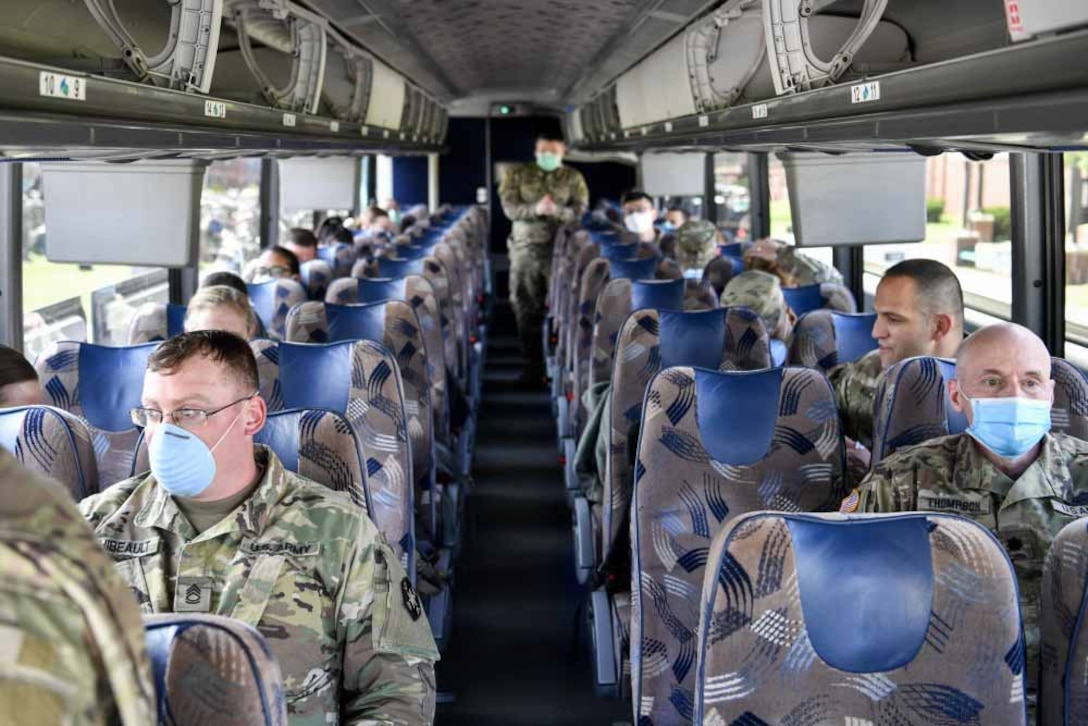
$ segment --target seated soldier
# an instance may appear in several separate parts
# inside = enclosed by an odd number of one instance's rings
[[[1039,665],[1038,610],[1043,562],[1052,540],[1063,526],[1088,513],[1088,443],[1050,430],[1054,383],[1051,379],[1051,360],[1045,345],[1027,329],[1009,322],[981,329],[963,342],[956,357],[956,380],[947,382],[952,407],[964,413],[969,425],[964,433],[943,437],[899,450],[880,462],[842,506],[844,512],[942,511],[966,516],[990,528],[1006,548],[1018,575],[1026,641],[1029,691],[1033,691]]]
[[[928,258],[901,261],[886,271],[877,288],[874,303],[877,319],[871,335],[878,341],[878,348],[854,362],[835,367],[827,373],[836,394],[845,436],[849,438],[847,449],[852,471],[866,471],[869,465],[868,448],[872,447],[874,398],[884,370],[908,358],[922,355],[944,357],[954,356],[963,338],[963,295],[958,279],[947,266]]]
[[[297,281],[301,279],[299,258],[288,247],[274,246],[263,251],[257,259],[248,264],[244,276],[246,281],[255,283],[264,282],[272,279],[285,278]]]
[[[718,256],[718,246],[721,242],[721,236],[713,223],[703,220],[691,220],[682,226],[677,233],[676,254],[675,259],[683,273],[684,278],[698,282],[702,280],[704,268],[714,257]]]
[[[20,352],[7,346],[0,345],[0,408],[39,405],[45,402],[43,390],[35,369]]]
[[[349,497],[286,471],[275,455],[252,439],[265,423],[266,405],[258,394],[257,363],[246,341],[222,330],[182,334],[161,344],[149,358],[141,407],[132,411],[133,421],[147,431],[150,470],[83,501],[80,506],[146,613],[197,612],[229,616],[249,623],[266,635],[283,674],[288,713],[293,723],[431,723],[434,709],[434,663],[438,656],[420,601],[392,551]]]
[[[317,258],[317,251],[318,241],[313,232],[304,228],[293,228],[289,230],[287,239],[282,246],[291,251],[296,257],[300,264]]]
[[[778,240],[767,238],[754,243],[744,253],[745,268],[765,271],[778,275],[786,287],[796,287],[829,282],[842,285],[843,279],[838,270],[797,251],[797,248]]]
[[[226,286],[234,289],[248,297],[248,289],[245,282],[240,276],[228,271],[218,271],[207,274],[201,281],[199,287],[203,288],[217,286]]]
[[[248,340],[257,336],[259,331],[258,318],[247,297],[233,288],[221,285],[200,288],[189,301],[185,318],[184,327],[185,333],[197,330],[223,330]]]
[[[779,278],[774,275],[756,270],[747,270],[729,281],[725,286],[720,302],[722,307],[740,306],[748,308],[760,316],[769,337],[780,340],[788,345],[796,317],[785,301]]]
[[[0,722],[42,725],[81,724],[119,724],[134,726],[155,723],[156,703],[150,663],[145,649],[143,624],[135,601],[67,494],[54,482],[24,469],[9,453],[0,450],[0,578],[0,628],[4,666],[0,671]]]
[[[689,219],[687,214],[680,206],[672,206],[667,211],[665,215],[665,220],[662,225],[663,232],[675,232],[681,228]]]

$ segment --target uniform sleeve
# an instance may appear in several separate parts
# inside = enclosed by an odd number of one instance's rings
[[[559,217],[562,222],[568,222],[580,218],[588,207],[589,199],[589,191],[583,175],[579,172],[575,172],[575,178],[570,203],[562,208],[560,211]]]
[[[522,202],[520,191],[519,168],[513,167],[505,173],[500,183],[499,194],[504,214],[512,221],[531,221],[537,219],[536,208],[536,203],[526,204]]]
[[[433,724],[435,706],[434,664],[438,655],[421,601],[388,546],[383,543],[373,529],[364,525],[354,556],[348,564],[340,608],[340,622],[343,632],[343,685],[342,712],[344,724]]]
[[[905,491],[915,492],[917,488],[904,486],[914,478],[914,465],[908,460],[902,460],[894,455],[878,465],[858,486],[859,504],[856,511],[868,513],[891,513],[915,510],[914,496],[907,502],[903,495]]]

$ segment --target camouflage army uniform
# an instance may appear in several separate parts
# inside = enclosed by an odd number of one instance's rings
[[[1006,549],[1017,573],[1026,638],[1029,688],[1033,690],[1038,675],[1039,651],[1038,611],[1043,563],[1054,536],[1067,524],[1088,514],[1088,442],[1054,432],[1045,437],[1037,460],[1014,482],[983,455],[969,434],[947,436],[900,450],[880,462],[860,486],[856,497],[852,495],[843,502],[843,511],[875,512],[938,511],[966,516],[991,529]]]
[[[499,191],[504,213],[514,224],[508,241],[510,298],[517,324],[523,356],[533,365],[542,365],[542,343],[541,332],[551,271],[554,238],[560,224],[577,219],[588,206],[588,188],[580,172],[564,165],[552,172],[544,172],[536,163],[519,165],[510,169],[502,180]],[[560,211],[557,217],[537,216],[536,205],[549,193]]]
[[[197,612],[229,616],[254,626],[266,637],[282,671],[289,717],[292,724],[425,724],[433,721],[435,693],[433,663],[439,658],[420,601],[394,555],[375,528],[346,495],[287,472],[271,451],[258,445],[254,455],[264,474],[254,494],[227,518],[198,535],[166,491],[150,475],[129,479],[81,502],[80,508],[146,613]]]
[[[703,220],[690,220],[680,227],[677,232],[676,247],[676,259],[682,270],[697,270],[702,271],[706,266],[717,254],[718,232],[713,223]]]
[[[830,283],[843,284],[842,274],[836,269],[797,251],[795,247],[783,244],[779,249],[777,255],[777,263],[780,268],[788,273],[793,277],[795,285],[802,286],[819,283]]]
[[[0,451],[0,628],[0,723],[97,725],[119,723],[132,726],[155,723],[156,705],[151,670],[145,648],[143,623],[137,605],[65,491],[53,482],[23,469],[10,454]]]
[[[785,301],[780,281],[775,275],[757,270],[748,270],[731,279],[725,286],[720,301],[722,307],[740,306],[748,308],[760,316],[769,336],[787,342],[792,331],[789,309]]]
[[[874,350],[856,361],[837,366],[827,373],[834,390],[838,407],[843,424],[843,433],[871,450],[874,426],[873,413],[875,396],[883,371],[878,351]]]

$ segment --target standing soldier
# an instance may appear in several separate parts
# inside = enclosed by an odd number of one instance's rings
[[[542,326],[551,271],[554,237],[560,224],[577,219],[587,208],[589,195],[586,183],[580,171],[561,165],[566,148],[562,140],[555,135],[543,134],[536,139],[536,163],[516,165],[506,173],[500,185],[500,196],[504,212],[514,225],[508,242],[510,298],[517,324],[520,343],[525,366],[520,382],[533,387],[543,382]]]

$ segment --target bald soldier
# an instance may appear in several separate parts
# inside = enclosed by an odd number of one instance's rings
[[[867,449],[872,447],[874,398],[884,371],[894,364],[915,356],[954,357],[963,337],[963,294],[958,278],[946,265],[930,259],[912,259],[898,263],[887,270],[877,287],[874,303],[877,319],[872,330],[872,337],[877,340],[878,348],[856,361],[835,367],[827,374],[835,391],[845,435],[849,438],[847,452],[852,460],[861,459],[860,469],[868,469],[868,451],[855,449],[854,441]]]
[[[7,452],[0,450],[0,613],[0,723],[24,723],[39,726],[118,724],[140,726],[156,722],[156,704],[151,669],[145,648],[143,623],[136,602],[66,492],[52,481],[26,470]]]
[[[429,724],[433,721],[435,690],[433,663],[439,658],[420,601],[398,561],[373,524],[347,495],[288,472],[272,451],[253,442],[265,423],[266,405],[258,394],[257,364],[247,342],[225,331],[199,331],[182,334],[161,344],[149,358],[140,407],[132,411],[133,420],[146,434],[151,472],[122,482],[80,503],[80,509],[146,613],[186,612],[222,615],[245,621],[264,634],[281,667],[289,720],[294,726],[326,724]]]
[[[1013,562],[1019,581],[1027,647],[1029,688],[1033,690],[1038,670],[1039,644],[1037,620],[1042,566],[1051,541],[1063,526],[1088,514],[1088,443],[1050,430],[1054,386],[1050,357],[1045,345],[1029,329],[1006,322],[979,330],[963,342],[956,358],[956,380],[947,382],[952,408],[965,414],[969,425],[966,432],[901,449],[879,463],[854,494],[843,502],[843,512],[938,511],[966,516],[988,527],[1003,544]]]
[[[550,280],[554,238],[560,224],[579,218],[587,207],[589,198],[588,188],[580,171],[561,165],[567,147],[557,136],[545,134],[536,138],[536,163],[515,165],[504,175],[499,190],[503,211],[513,224],[511,235],[508,240],[510,300],[515,316],[524,364],[521,384],[534,386],[541,385],[543,380],[542,326],[545,312],[545,303]]]

